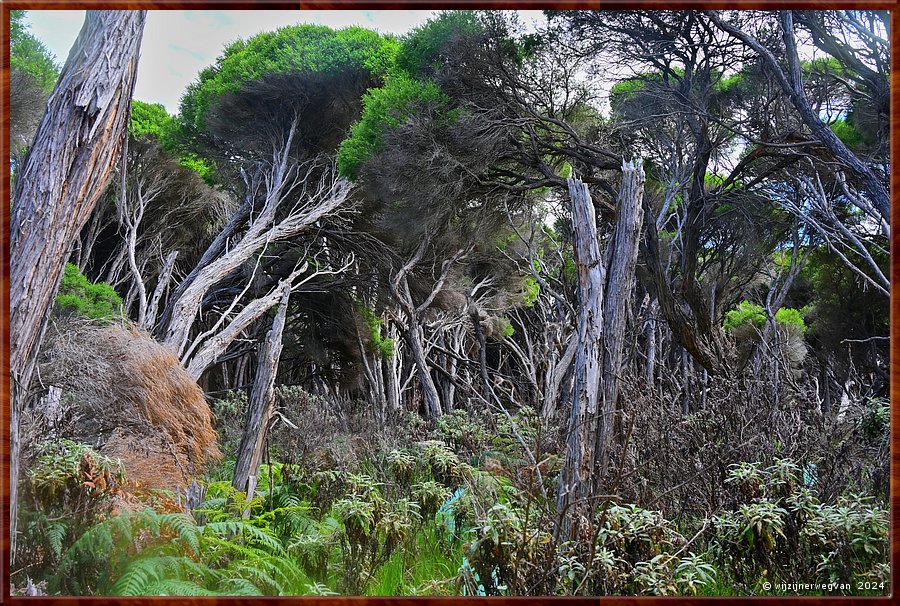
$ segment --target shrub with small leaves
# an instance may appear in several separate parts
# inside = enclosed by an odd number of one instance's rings
[[[56,308],[58,312],[64,312],[75,313],[91,319],[105,319],[121,317],[123,301],[113,287],[103,282],[95,284],[90,282],[79,270],[75,264],[67,263],[65,267],[63,278],[56,299]]]

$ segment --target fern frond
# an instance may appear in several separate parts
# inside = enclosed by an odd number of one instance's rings
[[[262,545],[271,552],[277,555],[284,557],[287,555],[283,546],[279,540],[269,532],[244,521],[236,520],[213,522],[206,525],[204,528],[213,533],[220,536],[226,536],[230,535],[248,538],[253,542]]]
[[[165,579],[152,583],[146,587],[146,592],[142,595],[153,596],[220,596],[229,594],[213,591],[188,581],[173,579]]]
[[[222,595],[237,596],[260,596],[264,595],[259,588],[246,578],[237,577],[225,579],[219,586]]]
[[[99,554],[108,554],[113,551],[113,544],[116,539],[132,541],[132,514],[123,514],[108,519],[92,527],[83,533],[65,552],[60,560],[56,575],[57,579],[65,576],[73,567],[82,565],[81,556],[88,556],[93,559]]]
[[[135,596],[148,595],[147,590],[149,585],[162,579],[165,575],[165,569],[158,558],[140,558],[132,561],[113,586],[110,593],[119,596]]]
[[[63,521],[58,521],[54,522],[51,522],[47,531],[47,541],[56,557],[59,558],[62,556],[63,548],[63,544],[67,531],[67,524]]]
[[[182,513],[168,513],[159,516],[160,526],[174,531],[181,540],[189,546],[194,554],[199,554],[200,546],[199,530],[193,520],[189,515]]]

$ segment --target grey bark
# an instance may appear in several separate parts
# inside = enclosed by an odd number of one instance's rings
[[[275,396],[274,385],[283,344],[282,340],[291,289],[289,283],[281,287],[280,304],[272,325],[259,352],[257,373],[251,393],[241,443],[238,450],[233,480],[233,488],[247,493],[251,498],[255,488],[269,425],[274,409]]]
[[[287,135],[274,152],[270,169],[265,176],[265,191],[259,192],[259,178],[248,182],[247,198],[243,207],[254,207],[252,202],[259,194],[266,200],[261,210],[232,249],[216,257],[194,274],[194,278],[186,285],[179,286],[166,314],[165,323],[159,330],[163,342],[181,358],[184,353],[190,332],[205,294],[212,288],[268,244],[296,236],[313,228],[316,222],[336,212],[347,198],[351,187],[348,181],[336,178],[329,184],[323,180],[317,184],[308,183],[314,164],[306,165],[306,174],[301,174],[304,168],[292,163],[289,153],[297,127],[296,118]],[[286,217],[276,222],[276,213],[285,198],[299,188],[311,188],[313,191],[300,191],[300,200]]]
[[[157,278],[157,283],[151,296],[144,324],[140,325],[140,329],[149,331],[155,326],[159,308],[159,303],[167,288],[171,279],[175,262],[179,252],[175,250],[169,253]]]
[[[453,263],[463,255],[464,251],[460,250],[442,263],[441,273],[431,291],[424,301],[417,306],[414,301],[407,277],[409,272],[421,261],[430,242],[430,236],[426,235],[421,241],[419,246],[412,256],[397,272],[389,283],[391,292],[403,313],[406,324],[404,336],[416,366],[416,374],[419,379],[428,418],[435,419],[443,414],[439,393],[436,385],[431,375],[423,343],[420,322],[422,315],[442,289]]]
[[[565,381],[574,360],[578,342],[576,338],[572,337],[561,356],[554,355],[549,362],[549,368],[545,378],[544,399],[541,412],[543,420],[550,420],[556,412]]]
[[[426,414],[429,419],[435,419],[442,415],[443,411],[441,405],[439,393],[431,375],[426,358],[418,324],[412,321],[404,334],[416,367],[416,371],[422,391],[425,406]]]
[[[15,196],[10,219],[10,357],[11,383],[11,554],[15,554],[18,465],[18,414],[26,398],[40,345],[67,258],[75,241],[108,182],[125,137],[146,11],[88,11],[82,28],[75,42],[39,125],[34,141],[17,176]]]
[[[568,181],[569,194],[572,202],[572,220],[574,235],[574,254],[579,284],[579,299],[574,367],[574,383],[572,405],[567,429],[566,460],[560,475],[558,498],[559,511],[566,515],[566,520],[571,520],[574,513],[571,509],[577,500],[585,496],[594,466],[600,401],[600,387],[602,355],[600,340],[603,336],[603,301],[606,273],[600,252],[594,206],[587,185],[571,177]]]
[[[603,306],[603,347],[602,400],[601,415],[598,419],[597,444],[595,450],[597,454],[598,473],[595,478],[595,485],[602,480],[607,468],[611,431],[619,393],[619,379],[622,372],[628,306],[632,296],[643,215],[642,201],[645,177],[640,161],[622,164],[622,182],[618,197],[616,225],[608,248],[606,289]]]
[[[633,287],[640,231],[643,220],[642,205],[644,174],[639,162],[622,164],[623,178],[618,198],[617,221],[608,249],[608,260],[605,266],[600,253],[594,207],[587,185],[574,178],[568,180],[572,206],[575,258],[579,279],[579,305],[574,366],[574,388],[568,428],[566,459],[560,478],[558,497],[559,510],[565,514],[564,532],[568,534],[572,528],[571,522],[583,506],[591,506],[590,499],[597,494],[605,475],[622,364],[626,324],[626,309]]]

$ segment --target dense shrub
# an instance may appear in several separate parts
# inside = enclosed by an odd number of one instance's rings
[[[724,326],[727,332],[743,326],[754,326],[761,329],[766,323],[766,313],[762,306],[749,303],[748,301],[742,301],[735,309],[726,312]],[[795,309],[782,307],[775,314],[776,323],[783,326],[794,326],[801,334],[806,332],[806,325],[800,311]]]
[[[717,558],[729,568],[736,581],[752,591],[761,578],[775,583],[794,582],[799,578],[846,584],[854,591],[858,580],[887,579],[883,574],[889,546],[889,513],[870,499],[850,494],[840,497],[835,504],[823,504],[813,494],[815,477],[809,468],[803,469],[790,460],[777,459],[767,468],[757,463],[743,463],[730,469],[726,482],[737,488],[743,500],[737,508],[714,518],[711,546]]]
[[[90,282],[79,270],[77,266],[67,262],[56,302],[56,308],[61,312],[75,313],[93,319],[113,318],[122,316],[122,299],[111,285],[102,282],[95,284]]]

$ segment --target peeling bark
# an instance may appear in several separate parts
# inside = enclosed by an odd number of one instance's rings
[[[272,325],[260,350],[257,374],[252,389],[243,433],[236,460],[233,482],[234,488],[248,494],[251,498],[256,484],[270,420],[273,413],[275,400],[274,387],[278,364],[283,345],[282,339],[291,289],[288,283],[281,287],[279,308]]]
[[[618,198],[617,221],[608,248],[606,265],[600,254],[594,206],[587,186],[577,179],[569,178],[569,191],[572,202],[575,260],[579,278],[579,304],[574,365],[574,388],[568,430],[566,461],[560,476],[558,507],[565,516],[564,534],[572,532],[572,522],[581,510],[592,507],[591,499],[602,485],[606,469],[624,350],[627,306],[632,294],[639,239],[643,217],[642,205],[644,174],[639,162],[622,164],[623,178]]]
[[[12,384],[11,428],[11,503],[16,503],[18,474],[18,413],[26,399],[40,344],[67,259],[97,200],[105,190],[120,152],[126,132],[146,11],[88,11],[83,26],[66,62],[17,179],[10,224],[10,360]],[[15,554],[16,508],[11,507],[11,553]]]

